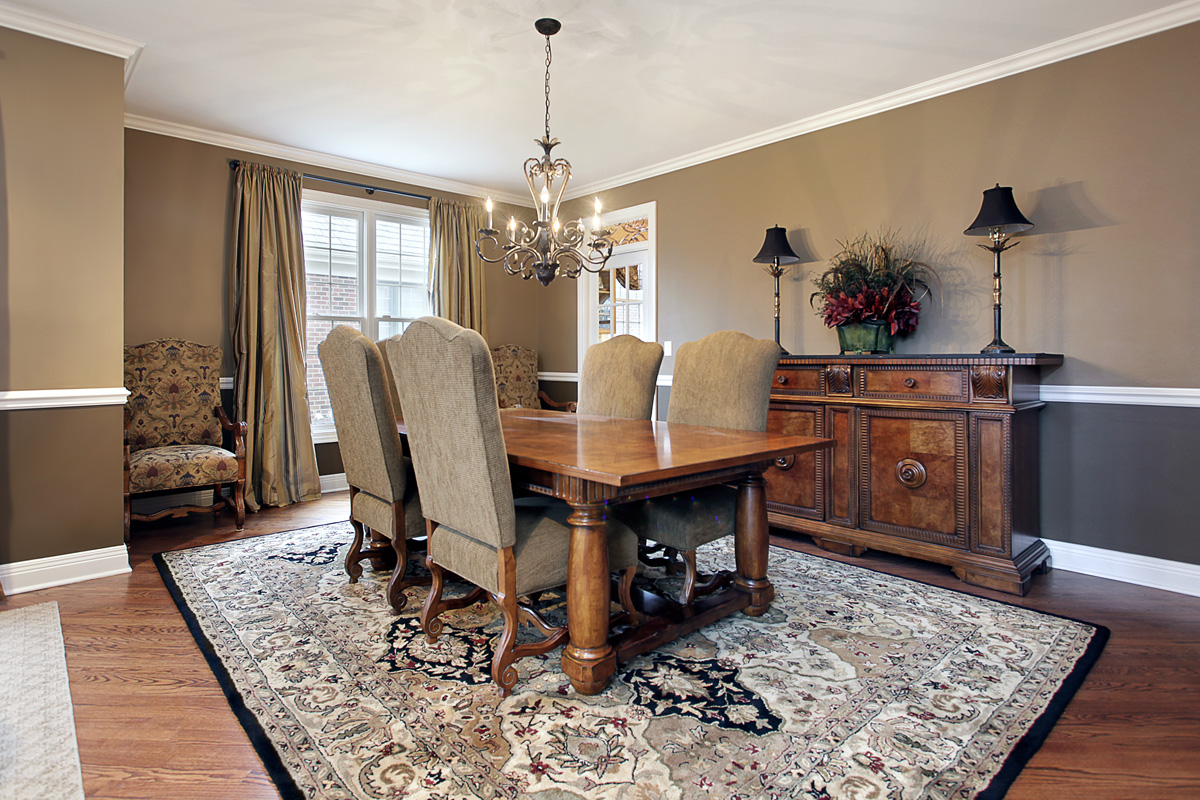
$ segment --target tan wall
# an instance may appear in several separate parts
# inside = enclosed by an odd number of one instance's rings
[[[123,60],[6,29],[0,29],[0,210],[0,390],[33,390],[121,387],[122,383],[122,260]],[[0,412],[0,564],[121,545],[122,539],[121,408],[109,407]]]
[[[206,343],[220,343],[228,355],[227,254],[231,176],[228,161],[238,159],[268,163],[312,174],[422,194],[433,194],[428,189],[249,154],[220,147],[129,129],[125,136],[126,236],[125,263],[125,342],[136,343],[164,336],[179,336]],[[488,271],[487,288],[489,340],[534,346],[537,342],[537,295],[525,281],[502,280],[498,267]],[[363,196],[363,190],[308,179],[304,186],[321,191]],[[425,202],[377,192],[371,199],[423,207]],[[478,199],[438,192],[442,196],[472,203]],[[224,375],[232,375],[232,363],[227,354]]]
[[[943,282],[942,297],[923,314],[917,334],[899,341],[897,352],[943,353],[976,352],[992,339],[991,254],[974,247],[981,239],[962,235],[978,212],[983,190],[997,183],[1013,187],[1020,208],[1037,226],[1003,257],[1004,339],[1021,352],[1064,352],[1068,362],[1046,378],[1054,384],[1200,387],[1200,247],[1200,162],[1196,146],[1200,108],[1200,24],[1195,24],[952,94],[599,194],[607,210],[657,200],[659,276],[658,338],[681,343],[720,328],[735,328],[763,338],[772,338],[772,279],[752,262],[770,225],[782,225],[805,260],[782,278],[782,345],[794,353],[836,353],[837,338],[808,307],[812,277],[836,250],[838,240],[886,228],[926,240]],[[543,294],[541,349],[550,356],[543,368],[574,370],[575,356],[562,334],[574,339],[574,304],[557,292]],[[666,358],[661,371],[671,373],[673,359]]]
[[[0,29],[0,84],[6,217],[7,334],[5,354],[7,368],[0,378],[0,388],[22,390],[121,387],[121,316],[123,60],[6,29]]]

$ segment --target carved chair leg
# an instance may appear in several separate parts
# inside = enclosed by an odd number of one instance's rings
[[[391,544],[395,559],[392,575],[388,583],[386,595],[389,604],[395,613],[399,614],[406,607],[407,599],[404,590],[410,584],[405,578],[408,564],[407,543],[403,534],[398,535],[394,533]]]
[[[239,533],[244,530],[245,520],[246,514],[244,497],[245,483],[244,479],[239,479],[232,488],[235,507],[235,519],[236,529]]]
[[[695,550],[680,551],[684,567],[684,580],[679,597],[680,604],[685,606],[691,605],[695,598],[697,577],[696,560]]]
[[[432,556],[426,555],[426,565],[431,574],[431,587],[421,611],[420,620],[422,628],[426,635],[427,641],[431,644],[435,642],[443,627],[442,622],[436,618],[446,609],[446,605],[442,602],[442,594],[444,583],[443,571],[433,560]]]
[[[364,526],[359,522],[352,519],[350,521],[355,533],[354,538],[345,558],[345,569],[352,584],[357,583],[363,571],[360,561],[362,546],[364,538]]]
[[[514,647],[519,622],[517,599],[513,594],[499,593],[491,596],[493,600],[501,610],[504,622],[503,628],[496,642],[491,671],[493,680],[500,689],[501,695],[508,697],[517,680],[517,672],[512,665],[516,658]]]
[[[641,616],[634,606],[632,598],[632,585],[637,572],[636,564],[623,571],[618,587],[618,595],[620,603],[631,624],[637,626],[641,624]]]

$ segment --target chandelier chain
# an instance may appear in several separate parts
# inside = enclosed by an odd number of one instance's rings
[[[550,70],[552,59],[550,36],[546,35],[545,83],[545,136],[548,141],[550,137]]]

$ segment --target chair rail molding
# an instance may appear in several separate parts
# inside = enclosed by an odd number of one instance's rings
[[[41,409],[109,405],[123,405],[130,392],[123,387],[109,388],[21,390],[0,391],[0,411],[31,409]]]

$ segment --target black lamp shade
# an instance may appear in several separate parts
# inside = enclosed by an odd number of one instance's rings
[[[800,260],[788,243],[786,230],[779,225],[766,229],[766,236],[762,249],[753,259],[754,263],[775,264],[777,259],[779,264],[790,264]]]
[[[995,187],[984,191],[982,205],[976,220],[963,232],[967,235],[989,235],[993,229],[999,229],[1001,233],[1008,234],[1022,232],[1035,226],[1019,211],[1013,196],[1012,187],[1001,187],[998,183]]]

